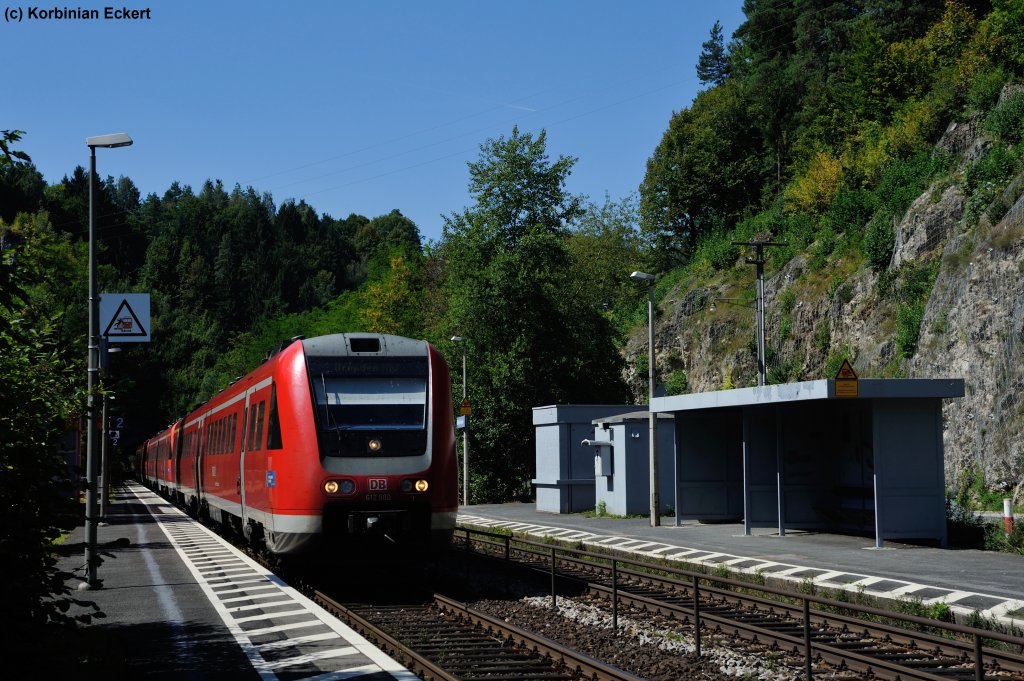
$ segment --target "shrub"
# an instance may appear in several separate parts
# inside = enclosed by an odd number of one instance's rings
[[[1013,143],[1019,142],[1024,136],[1024,90],[1017,90],[991,111],[985,121],[985,131],[997,139],[1003,141]]]
[[[790,313],[795,308],[796,298],[795,292],[791,289],[786,289],[780,296],[779,303],[783,313]]]
[[[843,169],[840,160],[825,152],[818,152],[812,160],[806,172],[793,180],[785,191],[788,207],[791,211],[817,214],[826,208],[840,189],[843,179]]]
[[[826,318],[817,328],[814,335],[814,347],[822,351],[826,351],[829,347],[831,336],[830,324]]]
[[[916,350],[924,311],[924,302],[913,303],[901,305],[898,311],[897,320],[896,343],[899,354],[904,358],[910,358]]]
[[[684,394],[688,389],[688,380],[686,372],[681,369],[676,369],[669,373],[665,380],[665,385],[666,395],[677,395]]]
[[[969,106],[973,109],[979,111],[987,111],[996,104],[1003,85],[1007,82],[1009,76],[1001,67],[986,69],[975,75],[970,84],[966,99]]]
[[[718,230],[703,238],[697,248],[694,260],[707,262],[716,269],[720,270],[730,267],[738,257],[738,248],[732,245],[732,235],[722,230]]]
[[[888,219],[880,219],[876,217],[870,224],[866,234],[864,247],[868,262],[875,272],[880,272],[887,269],[891,260],[895,244],[895,231]]]
[[[863,235],[864,228],[879,205],[878,197],[872,192],[863,189],[853,190],[843,189],[838,192],[823,216],[823,223],[829,225],[837,233],[847,233],[849,241],[852,234]]]

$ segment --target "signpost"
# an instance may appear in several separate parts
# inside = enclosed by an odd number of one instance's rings
[[[840,398],[857,398],[859,395],[859,387],[857,375],[850,364],[848,360],[844,360],[842,365],[835,377],[835,397]]]
[[[150,342],[150,294],[124,293],[105,293],[100,296],[100,335],[110,342]]]

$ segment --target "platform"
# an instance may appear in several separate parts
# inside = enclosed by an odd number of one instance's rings
[[[799,586],[810,580],[817,588],[861,592],[880,600],[919,600],[924,606],[945,601],[959,618],[966,618],[975,613],[995,623],[1024,629],[1024,556],[976,550],[956,550],[887,541],[884,548],[875,548],[873,537],[788,530],[784,537],[769,529],[756,529],[745,536],[743,523],[703,523],[687,520],[676,526],[674,517],[664,517],[660,527],[652,527],[648,518],[604,518],[540,512],[530,503],[460,506],[458,525],[503,528],[532,535],[582,543],[588,547],[610,549],[632,553],[643,559],[657,558],[675,560],[753,575]]]
[[[130,484],[118,488],[107,508],[107,524],[98,526],[98,546],[104,561],[97,570],[101,588],[74,592],[77,598],[94,601],[106,616],[84,627],[83,634],[102,641],[105,679],[175,679],[232,681],[269,680],[399,679],[413,681],[418,678],[326,611],[264,569],[221,538],[142,485]],[[78,527],[62,545],[61,569],[84,576],[84,527]]]

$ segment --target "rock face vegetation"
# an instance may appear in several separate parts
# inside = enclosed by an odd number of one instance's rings
[[[1024,501],[1024,406],[1020,399],[1024,335],[1024,200],[1024,89],[1019,38],[1024,12],[1020,3],[870,3],[747,4],[747,21],[727,44],[714,28],[697,68],[709,88],[672,118],[640,189],[640,224],[661,272],[655,358],[668,393],[684,374],[687,392],[756,385],[754,270],[743,258],[752,254],[732,242],[770,239],[788,246],[767,249],[766,308],[768,382],[831,378],[847,358],[861,377],[965,378],[967,396],[948,403],[945,412],[946,477],[951,486],[979,480],[988,488]],[[628,379],[636,395],[645,394],[646,340],[639,328],[627,342]],[[711,302],[724,298],[733,302],[711,311]]]

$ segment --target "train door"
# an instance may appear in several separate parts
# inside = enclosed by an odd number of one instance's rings
[[[192,462],[194,470],[194,476],[196,495],[196,511],[198,516],[203,506],[204,497],[203,482],[202,452],[201,443],[203,427],[202,426],[204,421],[200,420],[196,427],[193,444],[193,450],[194,454]]]
[[[238,485],[244,534],[249,539],[254,528],[264,523],[268,509],[266,499],[267,464],[265,446],[265,424],[267,416],[267,407],[272,381],[268,378],[247,389],[245,402],[246,416],[246,426],[243,432],[243,445],[238,474]]]
[[[174,481],[176,491],[174,497],[179,505],[184,506],[185,502],[185,493],[181,471],[181,462],[183,450],[184,430],[184,421],[178,421],[174,427],[174,435],[172,440],[173,446],[172,454],[174,473]]]

